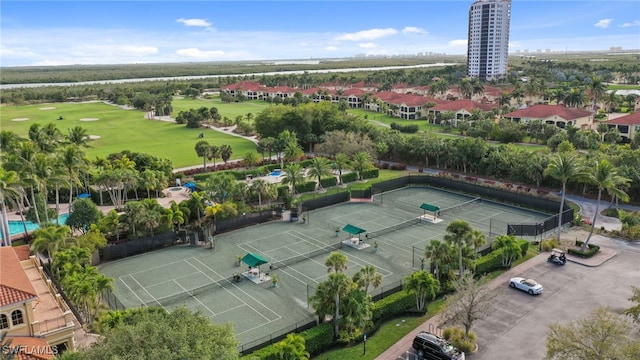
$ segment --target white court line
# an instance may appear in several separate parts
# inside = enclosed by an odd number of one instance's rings
[[[180,284],[177,281],[173,280],[173,282],[179,286],[181,288],[188,294],[205,308],[211,313],[215,316],[217,314],[214,312],[208,307],[204,304],[194,295]]]
[[[146,292],[153,300],[153,301],[157,303],[162,306],[158,300],[151,294],[150,295],[149,291],[131,274],[128,275],[145,291],[143,292]]]
[[[163,281],[149,285],[147,288],[155,287],[161,285],[172,282],[172,281],[181,279],[192,276],[196,274],[198,274],[198,272],[194,272],[192,273],[168,280]]]
[[[141,273],[147,272],[162,268],[169,266],[186,261],[187,260],[193,258],[192,256],[191,258],[185,259],[183,259],[169,263],[168,263],[151,268],[147,268],[147,269],[131,273],[128,275],[135,275]]]
[[[138,298],[140,300],[140,304],[143,305],[144,305],[145,302],[140,298],[136,292],[132,290],[130,286],[121,278],[125,276],[130,276],[128,275],[123,275],[118,278],[129,290],[130,292],[134,294],[134,296]]]
[[[317,283],[318,281],[315,279],[310,277],[305,274],[298,271],[290,266],[285,266],[284,268],[288,268],[294,271],[312,281]],[[300,255],[303,255],[293,250],[289,249],[291,251]],[[246,245],[250,247],[252,246],[248,245]],[[284,269],[283,268],[279,268],[282,269]],[[279,259],[278,261],[280,261]]]
[[[228,309],[216,314],[216,316],[219,315],[221,315],[227,312],[229,312],[245,306],[249,306],[247,304],[244,304]]]
[[[249,298],[253,299],[256,303],[261,305],[266,309],[278,317],[278,319],[274,320],[270,320],[260,312],[259,312],[243,300],[221,285],[220,286],[226,291],[234,297],[251,308],[255,312],[264,318],[269,322],[275,321],[281,319],[281,316],[275,312],[270,308],[266,306],[256,299],[228,280],[225,279],[228,282],[237,289],[244,294]],[[204,263],[195,257],[194,260],[198,262],[210,271],[214,273],[218,276],[224,279],[220,274]],[[201,271],[203,275],[207,277],[211,280],[215,282],[210,276]],[[189,263],[192,266],[197,269],[196,267]]]
[[[381,274],[381,275],[386,276],[390,276],[394,274],[391,270],[380,267],[376,264],[365,260],[359,257],[352,254],[348,254],[348,257],[350,262],[352,261],[356,264],[364,268],[363,264],[370,265],[374,266],[375,267],[378,273],[384,272],[388,274],[389,275],[385,275]],[[360,262],[353,260],[354,258],[360,261]]]

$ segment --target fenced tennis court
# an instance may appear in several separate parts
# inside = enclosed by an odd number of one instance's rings
[[[489,233],[492,219],[517,223],[538,222],[550,215],[511,207],[431,188],[419,187],[408,187],[376,195],[372,203],[351,202],[303,212],[304,223],[277,221],[250,227],[216,236],[215,249],[185,245],[168,248],[101,265],[101,271],[114,279],[115,295],[125,307],[158,305],[170,309],[180,305],[199,310],[215,323],[233,321],[238,340],[243,344],[242,349],[249,349],[282,333],[307,326],[313,319],[313,311],[308,302],[317,285],[329,276],[323,262],[331,251],[342,251],[349,259],[347,273],[351,276],[366,265],[373,265],[383,277],[382,289],[396,288],[402,279],[416,268],[415,258],[432,239],[442,239],[449,222],[458,219],[468,220],[474,228]],[[246,265],[236,266],[236,258],[249,253],[256,254],[269,261],[259,270],[279,277],[278,287],[274,288],[271,282],[255,283],[246,279],[240,282],[235,282],[232,275],[248,270]],[[341,244],[349,236],[343,231],[336,237],[335,227],[343,228],[348,223],[366,230],[362,237],[365,242],[379,244],[361,250]],[[423,202],[440,207],[443,222],[435,224],[415,220],[424,212],[419,208]],[[371,294],[381,293],[381,289],[374,289]]]

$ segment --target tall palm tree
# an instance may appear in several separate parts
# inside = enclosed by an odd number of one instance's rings
[[[90,141],[88,130],[79,126],[68,129],[68,135],[65,136],[67,142],[78,147],[89,147],[89,139]]]
[[[339,154],[336,154],[334,163],[338,172],[338,180],[341,185],[342,183],[342,176],[343,170],[348,169],[350,163],[350,159],[347,155],[342,153],[337,153]]]
[[[373,315],[373,303],[369,294],[364,289],[351,288],[346,295],[340,305],[341,311],[343,315],[343,322],[346,329],[349,333],[353,333],[357,331],[361,331],[367,327],[370,323]]]
[[[194,148],[198,157],[202,157],[203,159],[203,171],[207,172],[206,171],[206,164],[207,158],[211,156],[211,145],[205,140],[201,140],[196,143]]]
[[[73,189],[74,185],[80,185],[81,183],[79,177],[80,171],[85,168],[86,164],[85,156],[84,152],[80,150],[78,146],[74,145],[69,145],[63,149],[61,153],[58,156],[58,160],[61,165],[66,171],[68,176],[69,194],[69,206],[70,208],[73,201]]]
[[[602,99],[606,92],[606,87],[600,77],[594,77],[591,82],[589,86],[590,93],[592,101],[592,111],[596,112],[595,111],[596,106],[599,100]]]
[[[304,169],[302,167],[299,163],[290,163],[285,166],[282,173],[283,177],[281,183],[284,185],[289,185],[291,188],[291,195],[294,195],[296,190],[296,186],[300,184],[304,181],[306,177],[304,173]]]
[[[108,277],[104,274],[98,273],[94,279],[93,278],[93,283],[94,289],[96,296],[96,306],[94,307],[94,311],[91,315],[91,319],[95,319],[101,303],[103,293],[108,290],[112,292],[114,288],[113,285],[113,278]]]
[[[21,202],[24,195],[24,191],[19,181],[18,174],[14,171],[8,171],[1,167],[0,168],[0,214],[2,217],[1,231],[3,245],[7,246],[11,246],[11,236],[8,221],[7,204],[11,199],[15,199],[16,202],[20,201]]]
[[[597,218],[599,214],[599,206],[603,190],[615,197],[625,202],[629,200],[629,195],[622,189],[628,186],[631,180],[620,175],[619,175],[615,166],[607,160],[600,160],[595,163],[593,167],[588,168],[585,179],[588,183],[595,185],[598,189],[598,196],[594,216],[592,220],[590,232],[586,240],[582,246],[582,251],[585,251],[592,236]]]
[[[379,287],[382,282],[382,275],[378,274],[376,268],[372,265],[367,265],[362,268],[354,275],[352,281],[360,287],[364,287],[364,291],[368,294],[368,288],[371,284],[375,288]]]
[[[311,162],[309,170],[308,175],[317,178],[318,184],[319,189],[322,189],[321,180],[322,177],[330,176],[332,174],[330,162],[326,158],[318,157],[314,157]]]
[[[566,193],[566,184],[570,179],[579,177],[583,172],[577,154],[569,152],[562,152],[556,154],[551,158],[547,167],[544,172],[544,176],[550,176],[555,179],[560,181],[562,184],[560,208],[558,215],[558,228],[557,239],[559,243],[562,229],[562,217]]]
[[[332,272],[340,273],[347,269],[348,258],[343,254],[339,252],[332,252],[329,256],[325,261],[325,265],[328,272]]]
[[[474,253],[477,254],[479,248],[487,244],[487,241],[486,236],[482,231],[475,229],[473,229],[470,235],[471,239],[471,244],[473,245],[474,249]]]
[[[233,151],[230,145],[226,144],[224,144],[220,146],[220,156],[225,164],[226,164],[229,159],[230,159],[233,152]]]
[[[34,159],[33,168],[33,173],[38,181],[38,188],[40,195],[44,201],[45,209],[44,213],[45,215],[46,223],[50,223],[48,207],[48,201],[47,197],[48,191],[47,185],[54,175],[55,171],[54,164],[51,160],[50,156],[46,154],[42,153],[38,153]]]
[[[334,330],[334,335],[337,339],[339,336],[339,327],[340,305],[340,299],[342,298],[351,290],[352,284],[350,280],[346,275],[342,273],[337,272],[335,273],[331,273],[326,281],[327,285],[328,293],[333,295],[334,303],[334,310],[335,310],[333,318]]]
[[[258,196],[259,203],[259,207],[261,210],[262,206],[262,196],[264,195],[266,187],[267,187],[267,182],[263,179],[256,179],[252,181],[251,188]]]
[[[521,249],[517,241],[513,235],[498,235],[492,244],[493,249],[502,249],[502,266],[509,268],[515,260],[519,259],[522,256]]]
[[[446,230],[447,234],[445,234],[444,239],[447,243],[458,248],[458,253],[459,279],[463,278],[464,269],[463,264],[463,249],[467,246],[471,245],[471,238],[470,236],[473,230],[467,221],[461,220],[454,220],[447,226]]]

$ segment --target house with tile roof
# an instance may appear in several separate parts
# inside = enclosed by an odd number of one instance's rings
[[[623,116],[607,121],[606,123],[609,128],[615,128],[619,131],[621,136],[627,140],[633,140],[635,136],[639,136],[640,132],[640,112],[635,112],[635,113]]]
[[[453,123],[454,127],[457,120],[466,120],[471,116],[474,110],[482,112],[489,112],[497,105],[491,104],[484,104],[469,100],[455,100],[453,101],[448,101],[442,102],[435,106],[428,109],[429,118],[432,119],[432,123],[437,123],[438,115],[443,112],[452,112],[456,115]]]
[[[587,129],[591,128],[592,123],[592,113],[586,110],[575,108],[570,108],[563,105],[533,105],[533,106],[517,110],[503,115],[503,117],[512,121],[526,123],[534,121],[540,121],[546,124],[552,124],[564,129],[569,124],[582,129]]]
[[[222,87],[221,91],[230,95],[237,97],[241,95],[248,100],[257,100],[262,98],[267,87],[255,81],[243,81],[241,82],[227,85]]]
[[[24,251],[18,251],[13,247],[0,247],[0,331],[7,331],[7,338],[22,337],[44,339],[51,348],[57,351],[74,350],[74,316],[41,267],[34,256],[29,257]],[[20,341],[14,341],[12,345],[18,345]]]

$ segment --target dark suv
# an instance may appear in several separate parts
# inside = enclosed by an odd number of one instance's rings
[[[418,352],[419,359],[440,360],[465,360],[465,354],[461,351],[455,348],[444,339],[426,331],[422,331],[413,339],[413,348]]]

